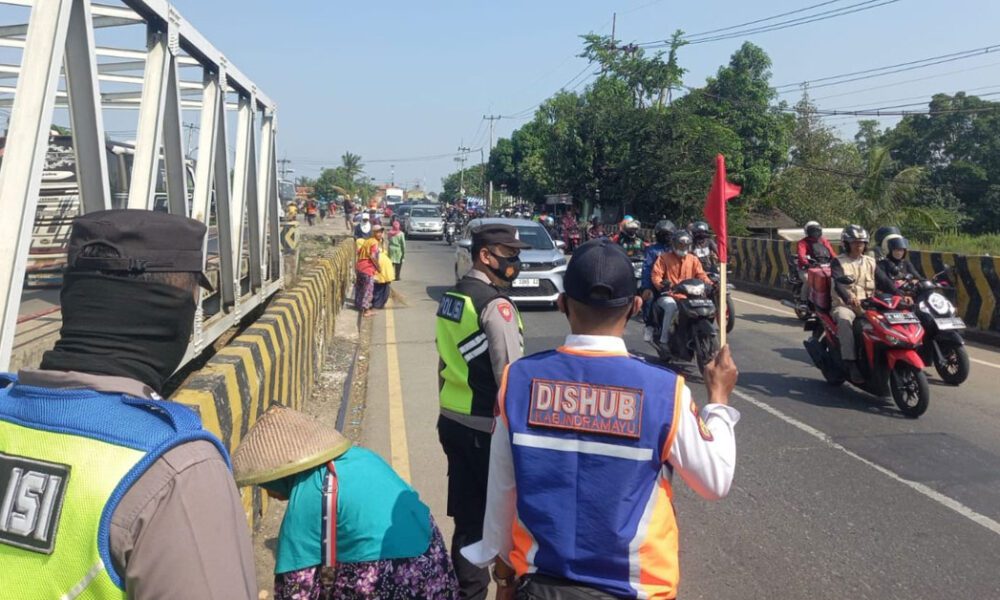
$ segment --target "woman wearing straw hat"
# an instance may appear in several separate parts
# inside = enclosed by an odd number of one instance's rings
[[[458,600],[458,585],[444,541],[426,506],[412,488],[400,478],[385,461],[369,449],[353,446],[341,433],[299,412],[276,404],[263,415],[233,453],[233,467],[238,485],[260,484],[270,496],[289,502],[279,532],[275,572],[275,600],[368,599],[390,600],[429,599]]]

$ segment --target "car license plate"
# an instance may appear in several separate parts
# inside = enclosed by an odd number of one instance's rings
[[[958,317],[954,317],[952,318],[936,318],[935,322],[939,330],[948,330],[965,329],[966,325],[962,319]]]
[[[512,283],[512,287],[524,288],[527,287],[539,287],[539,278],[517,278]]]
[[[907,312],[887,312],[885,315],[886,321],[890,324],[914,324],[919,323],[919,319],[911,313]]]

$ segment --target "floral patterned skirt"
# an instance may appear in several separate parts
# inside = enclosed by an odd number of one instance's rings
[[[352,563],[338,563],[335,569],[324,569],[318,566],[275,575],[275,600],[458,600],[458,584],[448,552],[439,529],[432,520],[432,537],[427,551],[415,558],[382,560]]]
[[[374,276],[365,274],[357,271],[356,276],[354,294],[355,307],[359,310],[363,311],[372,308],[373,295],[374,291]]]

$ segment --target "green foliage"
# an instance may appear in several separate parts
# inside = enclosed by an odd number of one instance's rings
[[[443,190],[439,197],[439,202],[450,204],[454,203],[460,199],[460,194],[461,186],[464,185],[466,196],[481,197],[485,197],[483,182],[483,169],[479,164],[466,168],[463,175],[462,171],[457,171],[449,175],[442,179]]]
[[[981,255],[1000,256],[1000,234],[993,234],[975,235],[955,233],[936,234],[925,241],[915,240],[911,242],[911,246],[915,249],[931,251],[952,252],[968,255]]]
[[[362,175],[364,167],[361,156],[346,151],[341,159],[343,164],[334,168],[326,168],[321,171],[320,175],[312,184],[318,197],[328,199],[334,198],[339,195],[369,198],[374,192],[374,187],[367,178]]]

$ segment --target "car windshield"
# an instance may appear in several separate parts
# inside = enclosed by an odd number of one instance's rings
[[[554,246],[552,240],[546,232],[541,226],[527,224],[517,226],[519,237],[521,241],[530,245],[532,249],[541,250],[551,250]]]
[[[432,218],[440,216],[438,212],[435,208],[426,208],[420,207],[411,209],[410,214],[411,217],[424,218]]]

